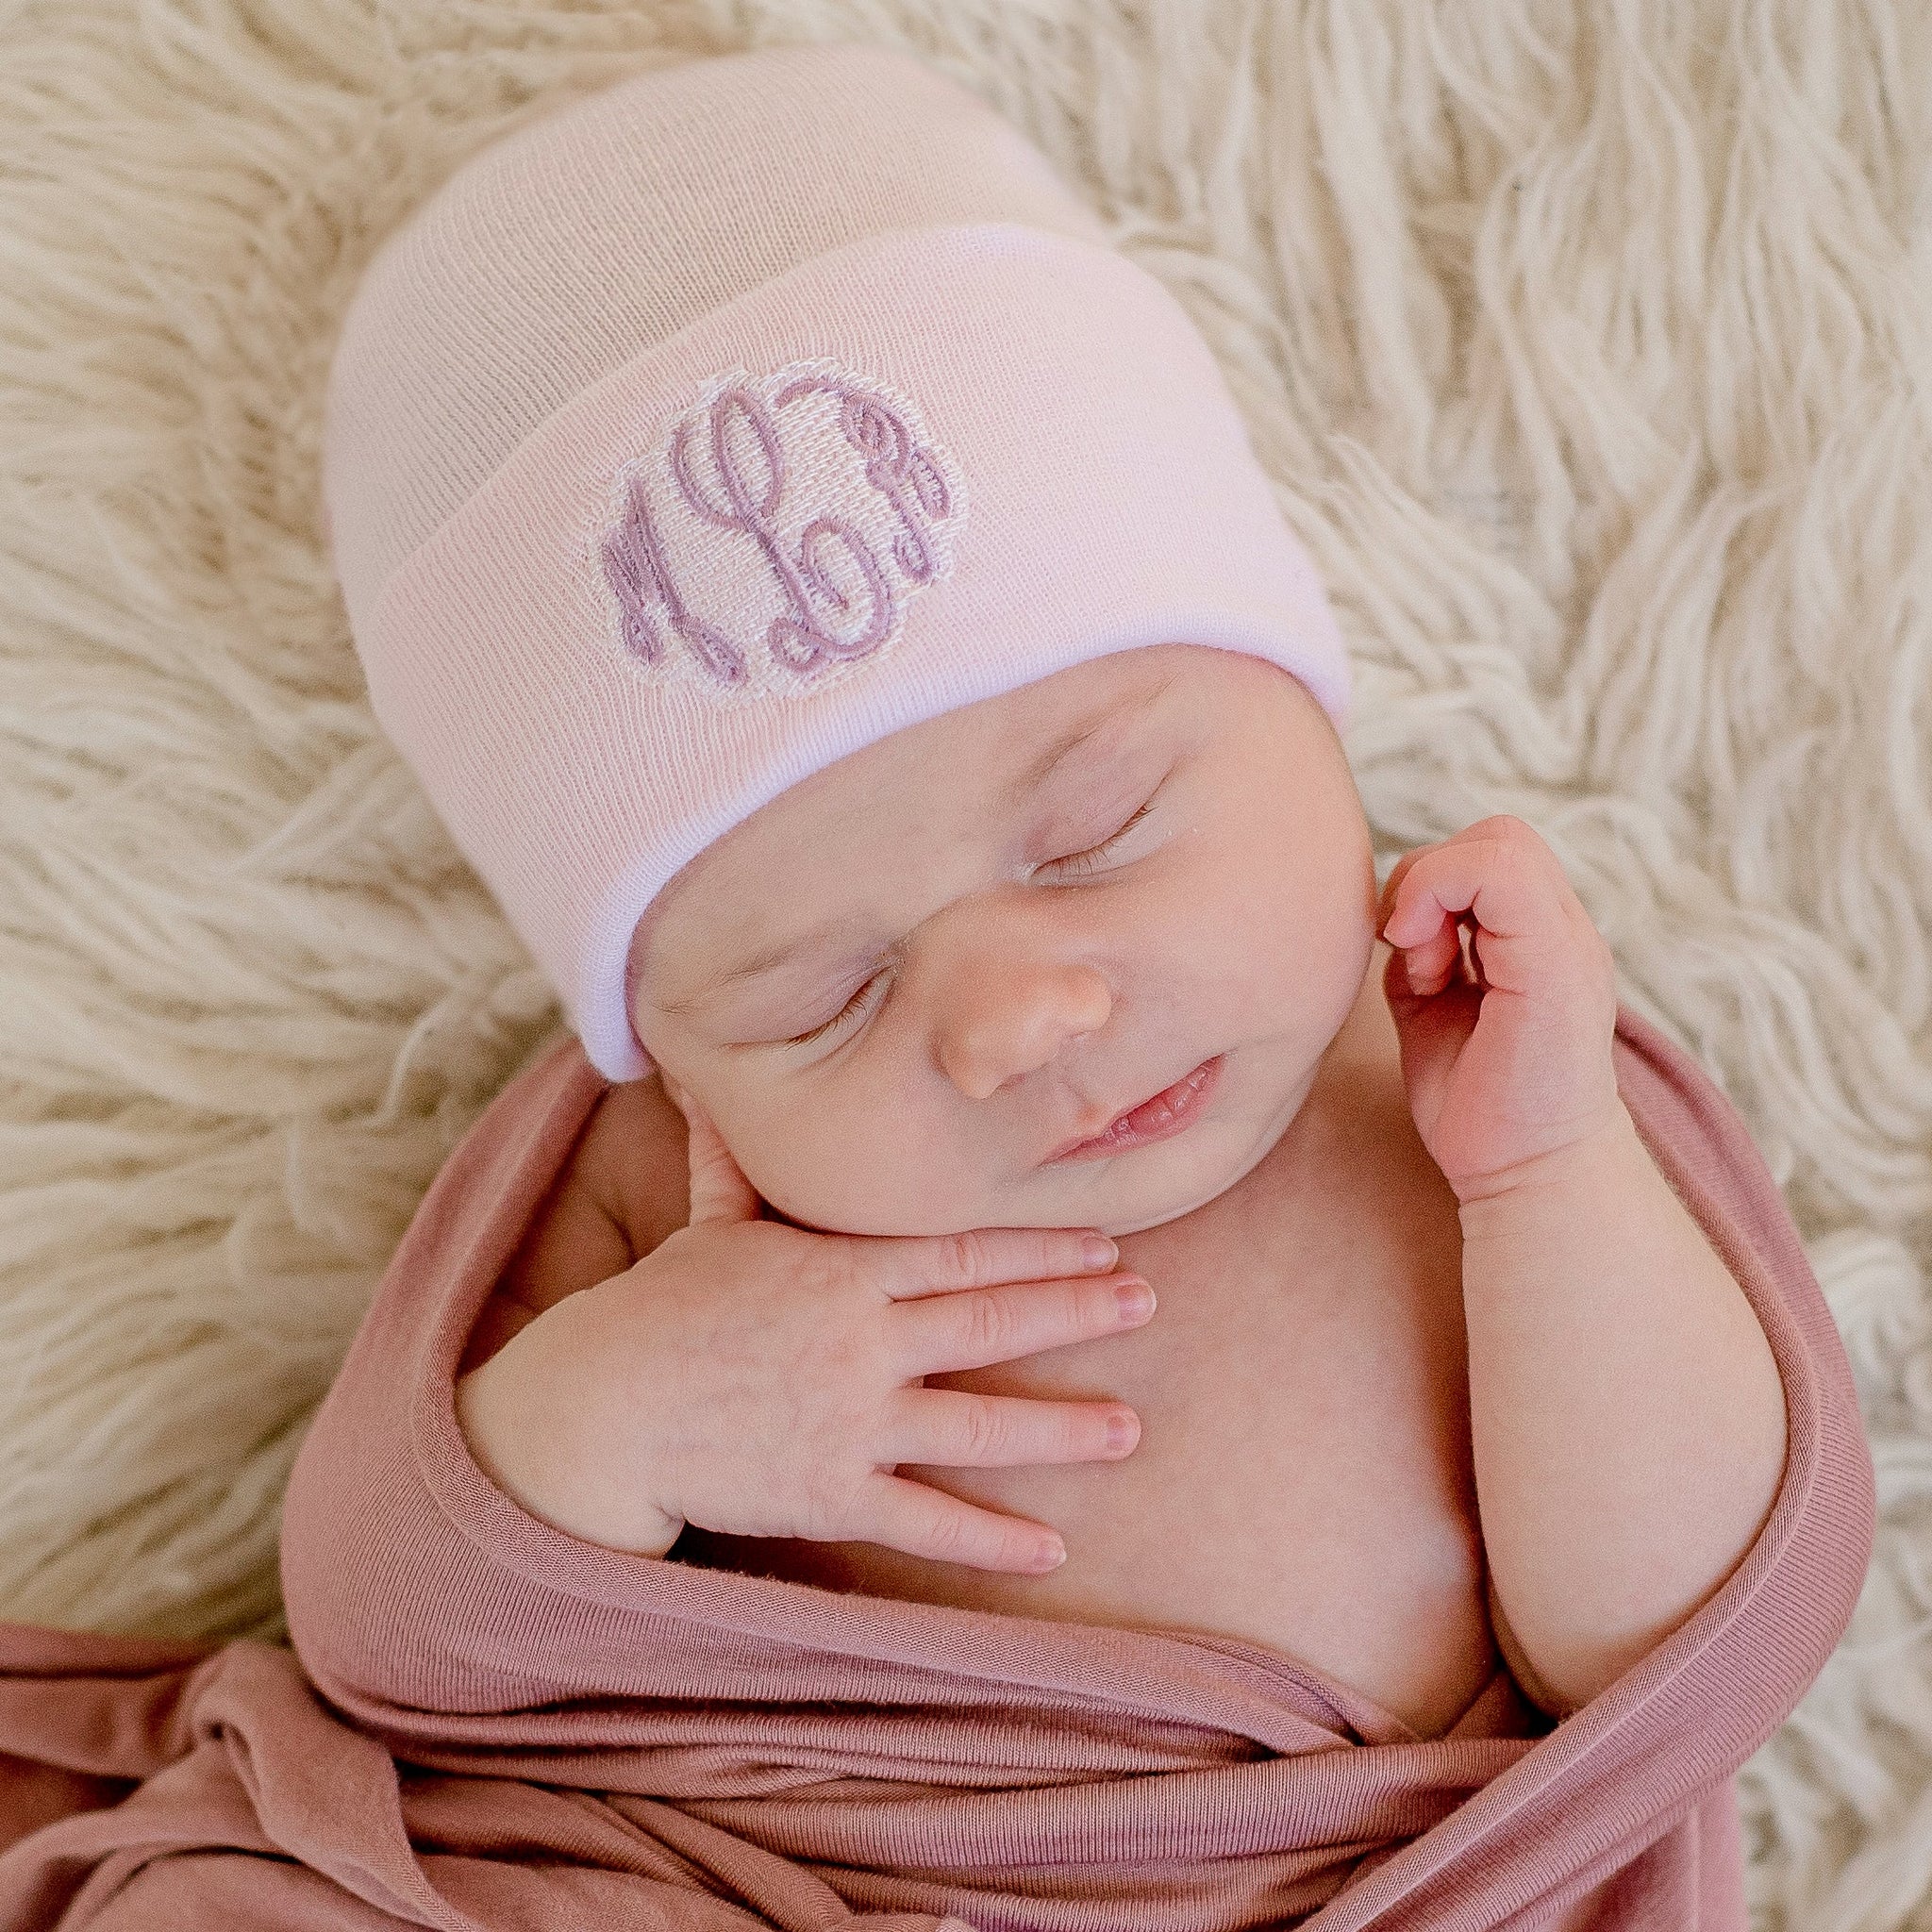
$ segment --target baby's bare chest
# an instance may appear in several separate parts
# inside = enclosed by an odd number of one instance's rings
[[[1125,1461],[990,1468],[902,1465],[900,1472],[986,1507],[1048,1523],[1063,1536],[1069,1559],[1048,1576],[1021,1576],[934,1562],[876,1546],[708,1538],[705,1558],[841,1589],[1032,1616],[1211,1631],[1284,1650],[1376,1701],[1427,1736],[1441,1733],[1495,1671],[1470,1450],[1458,1231],[1454,1200],[1386,1091],[1269,1160],[1203,1211],[1120,1240],[1123,1262],[1155,1285],[1160,1307],[1146,1327],[986,1368],[927,1378],[928,1385],[1009,1395],[1126,1400],[1141,1416],[1141,1441]]]

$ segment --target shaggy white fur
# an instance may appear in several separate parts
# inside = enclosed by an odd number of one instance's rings
[[[1199,321],[1332,591],[1359,670],[1353,758],[1383,858],[1505,809],[1543,832],[1620,958],[1626,1001],[1696,1053],[1745,1114],[1789,1197],[1858,1373],[1878,1463],[1883,1524],[1869,1587],[1847,1643],[1743,1781],[1757,1924],[1847,1932],[1932,1922],[1932,12],[1917,0],[32,0],[11,8],[0,80],[0,1610],[77,1627],[276,1636],[276,1507],[291,1458],[388,1256],[432,1175],[491,1094],[558,1035],[557,1006],[370,718],[318,526],[317,431],[325,360],[358,271],[384,234],[463,157],[513,123],[658,57],[807,39],[894,42],[974,85],[1033,136]]]

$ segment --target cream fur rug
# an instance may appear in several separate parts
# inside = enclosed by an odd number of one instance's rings
[[[1869,1588],[1847,1643],[1743,1781],[1757,1924],[1830,1932],[1932,1925],[1932,11],[1920,0],[68,0],[7,8],[0,100],[0,1615],[92,1628],[276,1636],[277,1500],[307,1422],[417,1200],[486,1101],[558,1034],[557,1007],[371,720],[318,529],[317,425],[325,361],[358,270],[388,229],[464,156],[515,121],[664,56],[805,39],[903,43],[976,88],[1030,132],[1199,320],[1333,591],[1361,680],[1350,749],[1384,858],[1506,809],[1543,831],[1622,960],[1625,1000],[1695,1052],[1746,1115],[1786,1191],[1858,1372],[1878,1464],[1883,1525]]]

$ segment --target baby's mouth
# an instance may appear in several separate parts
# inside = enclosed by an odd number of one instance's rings
[[[1226,1058],[1224,1052],[1200,1064],[1175,1083],[1119,1115],[1100,1133],[1066,1143],[1041,1162],[1050,1165],[1064,1160],[1106,1158],[1178,1134],[1205,1112]]]

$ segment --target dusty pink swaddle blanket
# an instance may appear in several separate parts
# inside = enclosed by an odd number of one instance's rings
[[[0,1624],[0,1928],[435,1928],[479,1932],[866,1925],[896,1932],[1191,1932],[1204,1927],[1530,1927],[1574,1905],[1573,1924],[1619,1932],[1741,1932],[1746,1924],[1734,1773],[1794,1707],[1847,1625],[1872,1549],[1874,1481],[1845,1356],[1781,1198],[1741,1121],[1699,1068],[1645,1022],[1621,1010],[1614,1053],[1622,1092],[1651,1152],[1743,1286],[1771,1342],[1789,1402],[1789,1459],[1772,1515],[1740,1568],[1695,1617],[1584,1709],[1552,1728],[1500,1673],[1446,1738],[1432,1740],[1286,1655],[1210,1634],[1098,1627],[863,1596],[600,1549],[529,1519],[481,1474],[454,1423],[452,1383],[470,1326],[607,1084],[569,1039],[499,1094],[440,1174],[401,1244],[294,1468],[284,1514],[283,1577],[295,1649],[91,1637]]]

